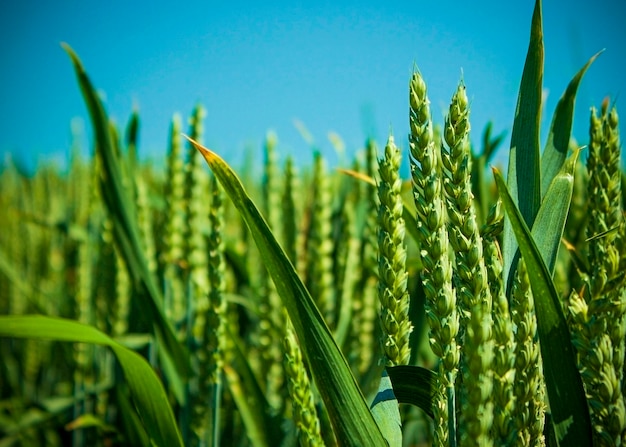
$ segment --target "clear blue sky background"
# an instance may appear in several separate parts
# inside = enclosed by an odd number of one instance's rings
[[[61,0],[57,1],[2,1],[0,8],[0,154],[10,154],[30,166],[43,159],[66,160],[71,144],[71,124],[76,117],[83,119],[85,152],[91,151],[91,129],[70,62],[58,43],[65,40],[77,51],[96,86],[105,93],[107,110],[118,123],[124,125],[135,103],[141,114],[140,155],[159,161],[165,158],[169,120],[175,111],[186,117],[198,101],[207,108],[205,143],[235,163],[240,162],[247,147],[259,152],[264,135],[271,128],[278,134],[280,154],[294,153],[302,164],[310,161],[310,148],[293,125],[294,118],[303,122],[315,138],[315,142],[333,161],[334,153],[326,135],[332,130],[343,137],[349,154],[361,147],[369,134],[383,144],[390,128],[405,149],[408,126],[407,84],[415,62],[428,83],[434,120],[440,122],[462,72],[471,102],[472,140],[478,144],[484,125],[493,119],[496,131],[510,131],[527,47],[533,1],[365,1],[267,2],[213,1],[169,2]],[[543,7],[546,60],[544,87],[548,93],[543,135],[544,140],[554,108],[571,77],[598,49],[607,48],[588,73],[579,91],[574,135],[581,144],[586,142],[589,106],[599,105],[606,95],[617,98],[618,111],[622,104],[626,69],[626,0],[568,1],[546,0]]]

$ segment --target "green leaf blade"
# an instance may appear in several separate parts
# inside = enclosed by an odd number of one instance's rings
[[[23,315],[18,316],[0,316],[0,336],[21,338],[53,340],[57,341],[89,343],[110,346],[118,359],[139,413],[147,432],[157,445],[170,446],[183,446],[182,439],[176,423],[163,386],[152,369],[143,357],[119,344],[103,333],[94,328],[71,320],[35,315]]]
[[[159,353],[168,372],[176,371],[167,378],[179,402],[184,403],[183,383],[187,378],[189,370],[189,360],[188,353],[175,337],[172,327],[166,319],[162,307],[163,298],[154,278],[149,269],[143,249],[137,222],[135,217],[131,212],[134,208],[134,204],[124,189],[121,162],[114,145],[109,128],[109,120],[102,104],[79,58],[68,44],[61,45],[71,58],[80,87],[91,118],[96,140],[96,149],[102,160],[105,178],[101,179],[101,189],[105,204],[114,224],[115,236],[135,283],[139,285],[140,291],[137,295],[142,307],[148,313],[147,317],[152,323],[154,333],[160,346]]]
[[[292,322],[302,349],[303,356],[311,371],[315,382],[330,416],[339,445],[352,446],[383,446],[387,444],[382,435],[349,368],[347,363],[307,290],[296,273],[294,268],[235,174],[231,169],[217,154],[190,140],[201,153],[224,189],[248,226],[259,249]]]
[[[577,367],[575,353],[566,321],[561,309],[561,304],[549,271],[535,243],[500,174],[494,169],[497,186],[527,267],[535,303],[537,326],[540,342],[544,374],[553,423],[560,445],[575,446],[582,447],[592,445],[592,428],[582,380]]]
[[[543,40],[541,0],[536,0],[532,19],[530,41],[521,81],[511,138],[507,176],[507,185],[514,202],[519,209],[527,225],[531,227],[540,204],[541,193],[540,168],[540,144],[539,139],[541,111],[544,50]],[[509,221],[505,219],[503,238],[504,280],[508,291],[510,278],[515,269],[514,260],[517,250],[517,243]]]
[[[575,100],[579,85],[586,71],[602,52],[602,50],[590,58],[587,63],[583,66],[570,82],[558,103],[554,114],[547,142],[541,160],[541,166],[542,198],[546,194],[548,187],[561,168],[567,156],[571,133],[573,119]]]
[[[531,232],[534,240],[551,275],[554,273],[559,248],[571,202],[574,183],[574,176],[579,150],[563,165],[559,174],[555,176],[548,189],[537,215]]]
[[[437,381],[437,374],[429,369],[421,367],[409,365],[399,365],[392,367],[387,367],[388,374],[393,386],[394,393],[399,403],[411,404],[416,406],[423,410],[432,419],[434,414],[433,407],[436,401]]]

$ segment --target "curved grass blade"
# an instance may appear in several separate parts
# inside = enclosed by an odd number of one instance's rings
[[[311,372],[328,412],[339,444],[346,446],[385,446],[386,442],[383,437],[348,366],[347,362],[336,343],[309,293],[296,273],[294,268],[256,207],[245,191],[240,181],[232,170],[217,154],[190,140],[203,156],[246,223],[252,235],[292,322],[302,349],[303,356]]]
[[[541,183],[542,197],[546,194],[548,187],[561,168],[566,159],[570,140],[573,119],[575,100],[578,87],[586,71],[604,49],[590,58],[569,83],[564,93],[557,104],[551,125],[550,133],[541,160]]]
[[[150,272],[145,256],[136,219],[132,212],[134,203],[124,189],[121,162],[116,152],[109,128],[109,121],[103,106],[77,55],[67,44],[62,44],[72,61],[80,87],[92,120],[96,142],[96,149],[102,160],[104,176],[101,180],[101,189],[105,204],[114,223],[114,233],[134,281],[141,288],[137,298],[141,300],[141,308],[146,310],[148,319],[152,322],[155,335],[159,343],[159,349],[164,369],[169,373],[167,378],[179,402],[184,402],[184,394],[182,382],[187,379],[189,368],[189,357],[183,346],[178,342],[170,325],[165,318],[162,308],[163,300],[155,279]]]
[[[437,387],[436,383],[437,379],[437,374],[429,369],[421,367],[408,365],[399,365],[392,367],[387,367],[387,371],[391,380],[395,396],[399,403],[411,404],[416,406],[423,410],[429,417],[433,418],[433,403],[436,402],[435,395]]]
[[[560,445],[585,447],[592,445],[592,432],[590,418],[582,380],[577,367],[574,350],[565,318],[562,312],[560,300],[550,274],[524,221],[505,185],[500,173],[494,170],[495,178],[501,198],[519,243],[520,250],[525,261],[530,279],[536,310],[537,326],[540,342],[544,374],[555,433]]]
[[[23,316],[0,316],[0,336],[9,337],[88,343],[98,344],[108,346],[112,349],[118,359],[146,431],[156,445],[165,446],[184,446],[164,389],[155,373],[143,357],[119,344],[103,333],[92,327],[71,320],[35,315]]]
[[[513,200],[528,226],[531,227],[540,204],[541,191],[540,170],[540,144],[539,139],[541,107],[544,50],[542,24],[542,11],[541,0],[536,0],[532,19],[530,41],[521,81],[511,138],[507,176],[507,185]],[[518,246],[509,219],[505,219],[503,234],[503,272],[506,290],[510,289],[510,279],[515,270],[514,261]]]

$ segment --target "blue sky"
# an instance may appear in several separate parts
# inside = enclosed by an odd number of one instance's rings
[[[278,135],[280,154],[294,154],[302,164],[311,161],[310,148],[292,124],[298,119],[311,131],[316,143],[333,161],[334,153],[327,137],[329,130],[342,136],[349,154],[360,148],[369,134],[383,145],[390,127],[400,145],[405,148],[408,125],[408,81],[415,62],[427,82],[434,121],[439,123],[462,74],[471,102],[472,141],[478,143],[485,124],[493,119],[496,131],[510,131],[527,47],[533,1],[416,1],[216,2],[212,1],[168,2],[63,0],[55,2],[25,0],[17,2],[2,2],[0,9],[0,57],[2,72],[0,87],[0,154],[9,154],[32,167],[39,160],[65,160],[70,150],[72,123],[83,121],[85,151],[91,151],[91,129],[69,59],[58,44],[68,42],[81,58],[95,85],[105,94],[107,111],[122,126],[136,104],[141,115],[140,154],[159,163],[165,158],[169,123],[174,111],[186,117],[198,101],[207,108],[205,143],[234,163],[240,162],[247,148],[259,152],[264,135],[272,128]],[[598,49],[607,48],[583,80],[577,102],[574,135],[581,144],[586,142],[589,106],[598,105],[609,94],[621,107],[626,69],[626,0],[570,1],[545,1],[543,9],[546,56],[544,87],[548,93],[543,135],[544,140],[554,107],[572,76]]]

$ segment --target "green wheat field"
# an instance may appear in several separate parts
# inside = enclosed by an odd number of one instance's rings
[[[576,91],[595,55],[573,77],[553,113],[545,147],[539,147],[543,66],[541,1],[536,2],[509,149],[487,126],[478,146],[470,146],[469,85],[450,86],[451,100],[444,122],[432,122],[427,75],[416,67],[408,81],[408,147],[398,147],[392,134],[381,144],[369,139],[353,158],[332,169],[313,147],[310,164],[302,167],[278,153],[276,135],[267,134],[262,165],[229,166],[215,149],[202,146],[204,110],[199,104],[186,120],[173,114],[164,170],[138,160],[136,146],[140,117],[134,113],[123,130],[112,124],[79,56],[64,44],[91,117],[93,158],[72,157],[65,172],[45,165],[29,176],[8,162],[0,172],[0,446],[241,446],[264,447],[317,446],[626,446],[625,366],[626,314],[626,224],[618,114],[612,98],[601,98],[590,112],[588,145],[578,146],[571,136]],[[497,149],[509,152],[506,173],[490,168]],[[410,178],[400,178],[402,163],[410,165]]]

